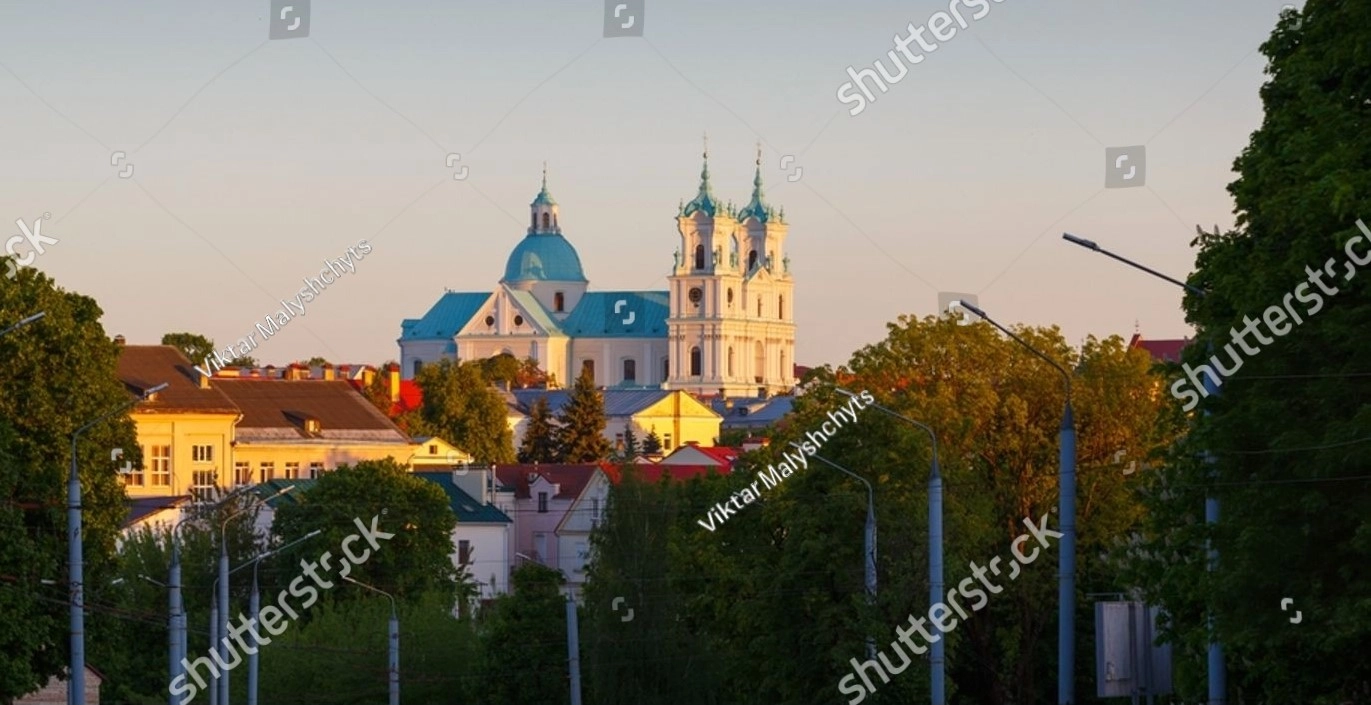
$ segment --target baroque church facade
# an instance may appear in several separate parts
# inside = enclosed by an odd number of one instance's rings
[[[786,248],[787,222],[763,197],[759,154],[751,198],[742,208],[718,200],[712,192],[706,151],[697,195],[679,207],[676,221],[679,243],[666,291],[591,291],[577,252],[562,231],[559,206],[548,191],[545,172],[541,189],[530,205],[530,226],[509,256],[503,277],[494,292],[446,292],[422,318],[403,320],[399,345],[403,377],[411,380],[425,364],[443,359],[476,360],[507,353],[521,359],[532,357],[564,387],[589,368],[599,387],[682,390],[703,396],[751,397],[787,393],[795,387],[793,285]]]

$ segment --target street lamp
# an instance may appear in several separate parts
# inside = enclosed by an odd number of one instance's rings
[[[39,313],[29,316],[6,328],[0,331],[0,336],[2,336],[40,319],[46,315],[46,312],[39,312]]]
[[[167,387],[168,383],[162,383],[145,391],[142,395],[124,403],[80,427],[72,435],[70,468],[68,482],[68,528],[69,544],[68,571],[72,597],[70,611],[70,666],[68,696],[69,705],[85,705],[85,656],[82,522],[81,489],[77,460],[77,444],[80,436],[90,428],[124,411]]]
[[[211,635],[216,640],[211,643],[211,650],[218,650],[224,658],[219,663],[227,663],[227,646],[226,642],[229,632],[229,575],[231,574],[227,550],[227,524],[230,520],[252,508],[254,500],[249,500],[249,504],[227,514],[220,523],[220,553],[218,566],[217,595],[217,619],[214,623],[218,632]],[[217,687],[219,705],[229,705],[229,690],[230,680],[226,672],[219,677]],[[254,499],[257,504],[264,504],[295,489],[296,485],[289,485],[267,497]]]
[[[874,507],[874,493],[871,483],[864,478],[839,465],[813,453],[811,457],[860,481],[866,486],[868,494],[867,513],[864,534],[865,580],[868,604],[874,604],[877,593],[876,542],[876,532],[877,528]],[[868,659],[875,661],[876,653],[874,637],[868,636],[867,641]],[[801,453],[805,452],[799,443],[791,442],[791,446]]]
[[[943,523],[943,486],[940,469],[936,434],[930,426],[909,418],[875,402],[862,402],[891,417],[913,426],[927,433],[931,441],[931,468],[929,480],[929,541],[930,605],[941,603],[944,598],[944,575],[943,556],[944,546]],[[930,661],[932,705],[944,705],[946,701],[945,690],[945,641],[940,638],[931,645],[932,652]],[[837,387],[836,391],[850,398],[858,398],[853,392]]]
[[[1209,700],[1210,705],[1223,705],[1226,701],[1226,670],[1222,643],[1218,639],[1213,624],[1213,613],[1210,609],[1207,619],[1209,638],[1207,661]],[[1208,293],[1204,290],[1164,274],[1102,248],[1096,242],[1063,232],[1063,238],[1069,242],[1099,253],[1183,288],[1188,292],[1202,298]],[[1206,522],[1212,532],[1220,517],[1220,502],[1211,488],[1206,492],[1205,508]],[[1202,385],[1206,396],[1218,396],[1220,387],[1210,372],[1202,375]],[[1207,569],[1211,573],[1217,569],[1219,554],[1206,537]],[[1213,464],[1213,455],[1206,452],[1204,458],[1206,463]],[[1213,471],[1211,466],[1210,474],[1212,480]]]
[[[261,561],[308,539],[320,534],[321,530],[317,529],[301,537],[278,548],[270,550],[253,559],[249,563],[234,569],[229,573],[235,572],[249,564],[253,566],[253,580],[249,606],[252,623],[255,629],[259,615],[259,594],[258,571]],[[258,681],[258,657],[260,648],[249,650],[248,659],[248,705],[256,705],[257,701]]]
[[[1059,546],[1059,634],[1058,705],[1070,705],[1074,702],[1075,604],[1074,588],[1076,529],[1075,525],[1076,471],[1076,442],[1072,401],[1071,375],[1067,370],[1050,357],[1030,345],[1007,328],[991,318],[980,308],[964,302],[954,302],[992,325],[1029,351],[1055,368],[1063,377],[1066,398],[1059,435],[1060,470],[1059,479],[1059,520],[1062,536]]]
[[[384,591],[346,576],[341,579],[385,596],[391,601],[392,613],[389,624],[389,669],[389,705],[399,705],[399,630],[395,599],[390,593]]]

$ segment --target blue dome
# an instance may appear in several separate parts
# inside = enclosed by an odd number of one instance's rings
[[[549,233],[528,234],[512,252],[507,263],[504,282],[532,281],[559,281],[586,282],[578,254],[571,244],[561,234]]]

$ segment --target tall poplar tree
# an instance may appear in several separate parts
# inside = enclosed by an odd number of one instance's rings
[[[559,415],[558,444],[561,452],[562,462],[571,463],[593,462],[607,458],[610,451],[610,445],[603,435],[606,425],[603,398],[595,386],[593,377],[587,368],[577,379],[568,402]]]

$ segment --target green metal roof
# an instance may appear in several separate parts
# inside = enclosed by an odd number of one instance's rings
[[[414,472],[414,476],[439,485],[449,497],[452,509],[459,523],[512,523],[512,518],[493,505],[483,505],[452,482],[452,474],[449,470],[440,472]]]
[[[530,233],[513,250],[508,259],[503,283],[527,281],[554,281],[587,282],[578,254],[572,245],[559,233]]]

